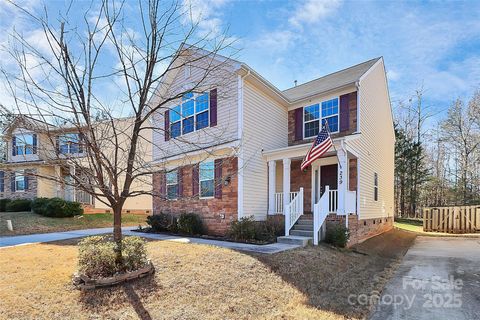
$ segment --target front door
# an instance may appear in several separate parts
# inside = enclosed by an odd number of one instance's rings
[[[335,190],[337,189],[338,185],[337,175],[338,173],[338,167],[337,163],[332,165],[320,166],[320,196],[323,195],[323,194],[325,190],[325,186],[329,186],[330,190],[334,189]]]

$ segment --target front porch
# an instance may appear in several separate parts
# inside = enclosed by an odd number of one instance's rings
[[[280,214],[285,216],[285,237],[309,237],[315,245],[325,236],[327,216],[332,214],[345,216],[357,213],[357,177],[358,155],[352,148],[347,147],[346,141],[334,141],[334,146],[321,158],[317,160],[306,170],[301,171],[300,165],[310,146],[294,146],[263,153],[268,160],[269,176],[268,196],[269,204],[268,215],[276,215]]]
[[[57,171],[56,175],[61,177],[60,181],[57,185],[56,192],[58,197],[63,199],[67,201],[71,201],[78,202],[85,206],[89,206],[93,205],[93,197],[87,192],[75,186],[74,180],[72,176],[78,175],[75,169],[75,166],[63,167],[58,166],[54,169]]]

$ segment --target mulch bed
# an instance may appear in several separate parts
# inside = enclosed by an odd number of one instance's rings
[[[142,233],[161,234],[174,236],[187,237],[203,239],[223,241],[231,242],[236,243],[242,243],[260,245],[265,245],[274,243],[277,241],[270,241],[248,240],[243,241],[241,240],[235,240],[231,238],[224,236],[202,235],[198,235],[182,234],[165,231],[159,232],[154,231],[152,228],[144,228],[140,229],[135,229],[131,231]]]

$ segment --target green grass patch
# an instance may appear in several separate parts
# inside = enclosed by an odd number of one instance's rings
[[[113,214],[90,214],[79,216],[64,218],[55,218],[42,216],[31,212],[0,212],[0,236],[16,235],[53,232],[75,230],[94,228],[109,227],[113,227]],[[137,215],[124,213],[122,216],[122,226],[131,226],[146,225],[146,215]],[[14,231],[7,230],[7,220],[12,220]]]

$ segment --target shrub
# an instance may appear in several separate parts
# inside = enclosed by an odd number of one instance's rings
[[[122,242],[123,250],[123,262],[125,270],[128,271],[138,270],[139,268],[143,267],[148,263],[146,245],[145,241],[142,238],[135,236],[124,238]]]
[[[349,237],[349,232],[347,228],[345,226],[341,225],[334,225],[330,227],[327,227],[326,237],[325,238],[325,242],[326,242],[333,245],[337,247],[345,247],[347,244]]]
[[[32,206],[32,211],[37,214],[46,216],[47,214],[46,210],[46,206],[48,202],[51,199],[47,198],[37,198],[33,200],[32,203],[31,208]]]
[[[148,262],[145,241],[138,237],[127,237],[122,239],[123,257],[123,264],[118,265],[116,261],[115,242],[106,236],[92,236],[86,238],[79,242],[79,272],[91,278],[110,277],[120,272],[137,270],[145,266]]]
[[[113,276],[117,271],[115,250],[116,244],[112,241],[108,241],[106,236],[92,236],[86,238],[79,242],[79,272],[89,277],[93,278]]]
[[[9,201],[6,205],[6,211],[11,212],[31,211],[31,200],[25,199],[16,199],[18,200],[13,200]]]
[[[259,221],[255,221],[253,217],[242,217],[240,220],[232,222],[229,229],[228,236],[232,239],[236,241],[257,241],[270,242],[275,241],[276,237],[284,234],[284,226],[281,221],[273,220]]]
[[[277,237],[284,235],[285,227],[281,220],[269,219],[265,221],[257,221],[256,224],[255,240],[271,242],[275,241]]]
[[[186,234],[194,235],[203,234],[204,230],[203,222],[202,221],[199,215],[192,213],[184,213],[179,216],[177,223],[178,231],[178,232]]]
[[[244,241],[251,240],[255,239],[256,231],[256,227],[255,222],[253,217],[243,217],[236,221],[231,222],[229,230],[228,235],[231,239],[238,241]]]
[[[51,198],[44,202],[44,207],[40,211],[43,215],[51,217],[72,217],[76,215],[80,215],[83,213],[83,209],[80,203],[67,201],[60,198]]]
[[[5,212],[6,210],[6,208],[7,204],[12,200],[8,199],[0,199],[0,212]]]
[[[177,226],[176,228],[177,223],[176,219],[172,215],[165,213],[161,213],[157,215],[152,215],[147,217],[147,224],[151,227],[153,231],[160,232],[167,231],[176,232],[177,230]]]

